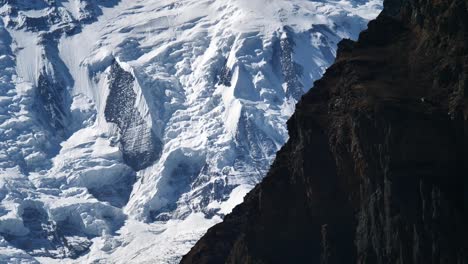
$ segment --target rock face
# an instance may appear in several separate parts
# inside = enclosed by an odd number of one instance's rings
[[[105,112],[106,121],[114,123],[118,126],[120,131],[123,156],[125,162],[131,167],[136,170],[140,170],[146,168],[159,158],[162,146],[161,142],[147,124],[135,107],[136,97],[133,87],[135,80],[131,73],[126,72],[115,62],[111,65],[109,81],[109,94],[107,98]]]
[[[468,263],[468,240],[466,207],[468,131],[468,109],[466,105],[468,84],[468,0],[437,1],[433,0],[386,0],[383,11],[360,36],[356,43],[346,39],[340,43],[336,62],[299,102],[295,113],[288,123],[290,139],[280,151],[266,178],[254,188],[223,222],[211,228],[183,259],[181,263]]]

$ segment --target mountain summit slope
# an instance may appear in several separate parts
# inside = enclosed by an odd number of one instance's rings
[[[335,59],[337,43],[343,38],[355,38],[381,10],[381,0],[316,0],[33,0],[0,0],[0,262],[49,263],[176,263],[210,226],[221,221],[253,186],[264,177],[277,151],[287,140],[286,122],[300,97]]]
[[[468,87],[468,0],[439,1],[399,0],[385,0],[383,11],[376,20],[372,21],[356,42],[345,40],[340,43],[336,61],[307,94],[303,96],[288,124],[290,139],[279,152],[266,178],[249,193],[241,204],[219,224],[210,229],[183,259],[181,263],[447,263],[468,263],[467,190],[468,111],[466,94]]]

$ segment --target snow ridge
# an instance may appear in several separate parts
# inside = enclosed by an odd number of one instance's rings
[[[287,139],[286,121],[294,110],[295,103],[334,60],[337,43],[343,38],[354,38],[382,8],[380,0],[359,1],[309,0],[274,1],[264,0],[104,0],[0,0],[0,156],[0,263],[176,263],[208,228],[221,220],[266,173],[277,151]]]

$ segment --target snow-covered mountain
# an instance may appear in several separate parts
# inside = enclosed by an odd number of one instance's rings
[[[292,113],[297,100],[334,60],[337,42],[343,38],[354,38],[381,9],[381,0],[120,0],[0,0],[0,189],[0,263],[176,263],[208,228],[222,219],[265,174],[277,151],[287,139],[286,121]]]

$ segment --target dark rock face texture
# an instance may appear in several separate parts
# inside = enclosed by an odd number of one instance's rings
[[[146,168],[159,158],[162,148],[162,143],[159,139],[145,122],[140,113],[135,107],[136,98],[136,94],[133,89],[134,78],[131,73],[127,72],[121,68],[116,61],[111,65],[109,86],[110,92],[106,104],[105,113],[106,121],[117,124],[120,130],[123,155],[125,162],[131,167],[136,170],[140,170]]]
[[[280,150],[268,175],[223,222],[211,228],[183,259],[181,263],[455,263],[468,263],[467,191],[468,167],[468,111],[466,93],[468,89],[468,0],[385,0],[383,13],[360,36],[357,42],[345,40],[340,43],[337,61],[301,100],[295,113],[288,123],[290,141]]]

